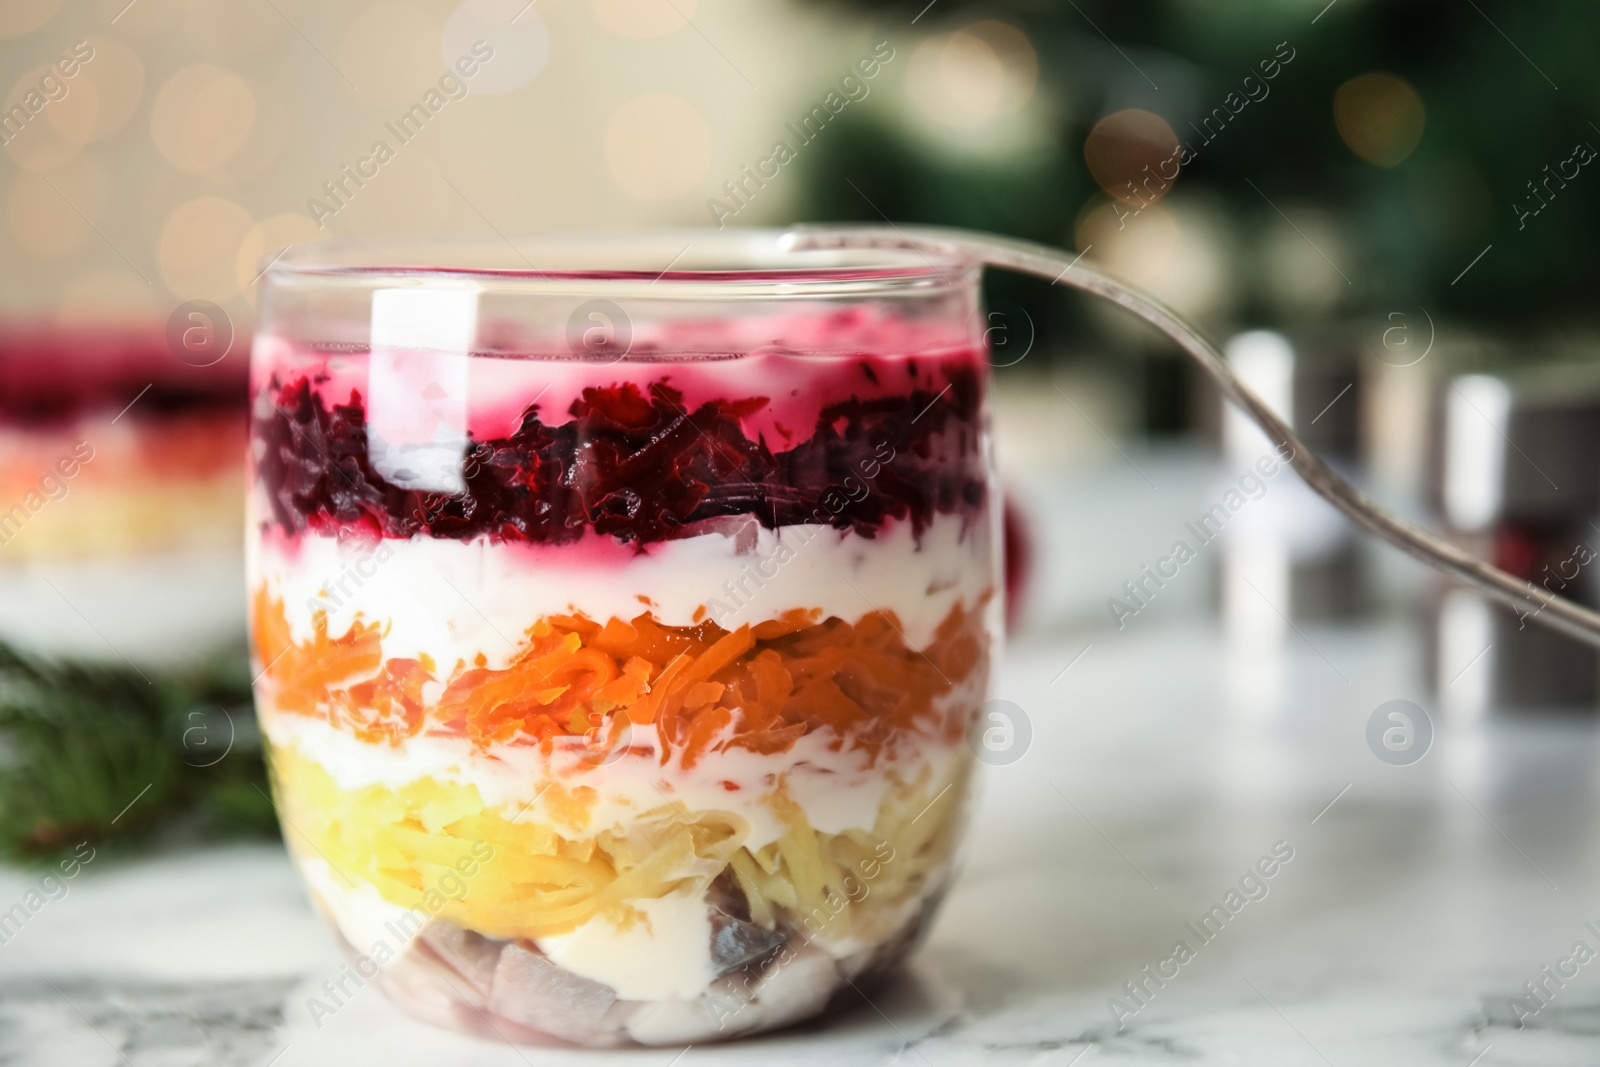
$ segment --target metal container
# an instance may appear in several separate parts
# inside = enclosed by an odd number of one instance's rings
[[[1526,581],[1593,607],[1600,603],[1600,583],[1594,563],[1600,556],[1600,366],[1567,363],[1527,372],[1471,373],[1441,381],[1432,409],[1426,491],[1430,509],[1455,541]],[[1441,707],[1451,714],[1480,714],[1489,709],[1594,709],[1600,694],[1600,652],[1535,624],[1532,614],[1492,605],[1462,588],[1439,588],[1431,602],[1430,672]]]
[[[1291,622],[1345,620],[1363,615],[1371,606],[1365,547],[1350,524],[1297,478],[1272,477],[1262,498],[1240,509],[1224,532],[1218,570],[1221,612],[1231,638],[1248,646],[1280,640]],[[1293,339],[1270,331],[1251,331],[1232,338],[1225,349],[1238,374],[1320,455],[1348,477],[1361,478],[1364,402],[1359,335],[1353,330],[1335,330],[1318,336]],[[1273,445],[1247,417],[1231,407],[1222,414],[1223,482],[1231,482],[1273,452]]]

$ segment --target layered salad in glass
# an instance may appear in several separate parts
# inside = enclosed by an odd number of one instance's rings
[[[164,666],[198,661],[239,641],[242,617],[240,527],[245,444],[245,364],[241,354],[199,367],[174,356],[160,330],[147,323],[76,326],[31,320],[0,323],[0,644],[50,658]]]
[[[320,340],[314,325],[269,313],[253,350],[249,577],[259,710],[288,845],[314,896],[361,972],[422,1017],[519,1041],[680,1045],[768,1029],[807,1017],[897,962],[916,942],[949,880],[974,760],[966,734],[985,696],[998,619],[996,502],[989,451],[986,359],[971,326],[972,282],[901,264],[893,284],[932,289],[935,309],[875,300],[871,275],[846,298],[769,302],[724,319],[696,305],[696,291],[725,277],[683,270],[652,281],[654,305],[607,305],[629,320],[627,342],[544,343],[505,320],[498,278],[404,271],[374,283],[366,337]]]

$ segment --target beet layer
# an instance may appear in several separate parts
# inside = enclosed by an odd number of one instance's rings
[[[982,381],[978,367],[950,367],[946,389],[867,399],[851,398],[823,408],[810,435],[783,452],[746,436],[740,420],[766,405],[766,397],[713,400],[687,410],[680,392],[660,381],[642,390],[633,383],[589,388],[553,426],[541,421],[537,404],[527,407],[514,434],[468,443],[463,463],[465,493],[428,493],[394,484],[377,471],[369,458],[366,410],[360,394],[330,404],[307,376],[273,377],[259,390],[252,418],[256,475],[270,504],[270,519],[287,533],[360,531],[385,537],[489,538],[545,544],[571,543],[591,531],[640,546],[716,527],[716,521],[746,515],[769,527],[822,523],[868,536],[889,520],[910,520],[919,534],[937,513],[975,514],[986,502]]]
[[[176,357],[161,334],[145,327],[106,328],[90,327],[59,328],[48,324],[0,324],[0,424],[30,427],[69,424],[76,419],[121,411],[137,398],[127,417],[136,422],[194,410],[239,411],[246,395],[246,365],[241,349],[212,361],[202,354],[191,364]]]

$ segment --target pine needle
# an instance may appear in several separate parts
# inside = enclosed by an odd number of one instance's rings
[[[126,666],[89,664],[34,657],[0,644],[0,856],[12,859],[47,859],[84,841],[94,844],[151,839],[156,831],[186,825],[211,836],[270,832],[275,825],[270,804],[264,800],[266,777],[250,699],[247,661],[242,647],[188,670],[143,676]]]

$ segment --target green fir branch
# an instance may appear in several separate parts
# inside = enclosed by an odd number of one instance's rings
[[[192,668],[168,672],[38,658],[0,644],[0,856],[11,859],[47,859],[84,841],[98,844],[150,839],[156,832],[184,826],[214,837],[270,832],[275,825],[270,803],[265,800],[266,777],[251,707],[247,660],[241,648]]]

